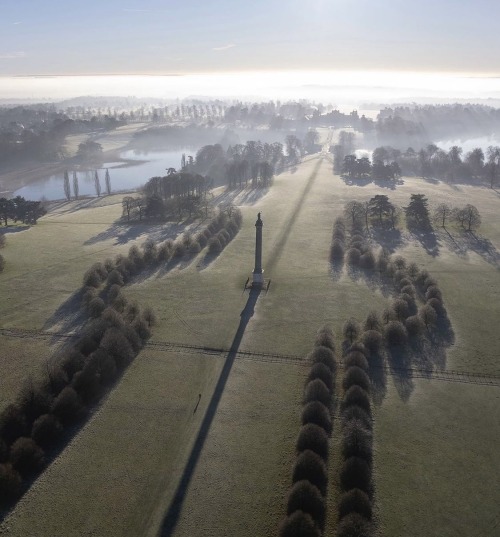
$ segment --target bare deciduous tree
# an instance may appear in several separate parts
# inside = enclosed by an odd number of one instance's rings
[[[445,228],[446,221],[452,214],[452,209],[449,205],[445,203],[441,203],[435,209],[433,215],[435,220],[440,222],[442,227]]]

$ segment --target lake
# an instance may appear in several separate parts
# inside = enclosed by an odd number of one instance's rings
[[[106,162],[98,170],[102,194],[106,192],[105,179],[105,169],[109,170],[111,186],[111,191],[134,190],[143,185],[152,177],[165,175],[168,168],[180,169],[182,153],[195,156],[196,151],[192,149],[181,149],[173,151],[143,151],[130,149],[120,153],[120,158],[130,161],[137,161],[137,164],[126,165],[122,162]],[[65,198],[64,189],[64,174],[56,174],[39,180],[14,191],[13,197],[18,195],[30,200],[37,200],[45,199],[51,201]],[[79,196],[96,196],[94,178],[95,170],[81,171],[76,170],[79,188]],[[73,169],[68,169],[70,177],[71,193],[73,198]]]

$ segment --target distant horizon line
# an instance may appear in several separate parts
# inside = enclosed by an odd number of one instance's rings
[[[346,74],[367,73],[390,74],[434,76],[456,77],[469,78],[492,79],[500,78],[500,72],[482,72],[458,71],[434,71],[403,69],[379,69],[375,68],[361,69],[298,69],[255,69],[233,70],[199,71],[159,73],[151,72],[137,72],[103,73],[90,72],[88,73],[38,73],[16,74],[0,74],[0,78],[22,78],[95,77],[175,77],[198,76],[226,76],[231,75],[240,76],[244,74],[249,75],[253,73],[271,74],[300,73],[342,73]]]

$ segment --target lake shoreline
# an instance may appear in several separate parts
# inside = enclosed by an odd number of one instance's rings
[[[15,169],[4,172],[0,171],[0,197],[12,198],[15,192],[24,187],[29,186],[39,181],[49,178],[54,175],[63,174],[67,169],[71,174],[73,171],[82,172],[107,169],[103,166],[107,161],[117,165],[108,168],[111,169],[122,169],[141,165],[150,162],[148,159],[140,160],[121,158],[120,154],[128,149],[134,148],[126,146],[122,148],[110,150],[103,153],[103,163],[98,166],[86,166],[82,165],[74,166],[74,163],[68,162],[27,162]]]

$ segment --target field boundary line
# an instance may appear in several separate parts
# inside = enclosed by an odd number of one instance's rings
[[[164,352],[176,352],[180,351],[192,354],[202,354],[210,356],[220,356],[230,353],[234,353],[237,359],[273,363],[285,363],[305,366],[310,365],[307,356],[266,352],[247,349],[235,349],[166,341],[148,341],[144,347]],[[474,372],[453,370],[438,370],[414,367],[408,368],[400,368],[383,365],[375,368],[384,370],[389,376],[410,375],[410,378],[417,378],[500,387],[500,375],[490,374],[483,374]],[[51,339],[69,340],[78,336],[78,332],[66,333],[16,328],[0,328],[0,335],[6,337],[36,339],[44,340]],[[343,369],[343,364],[339,361],[339,367]]]

